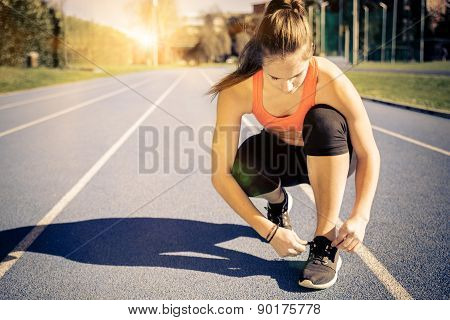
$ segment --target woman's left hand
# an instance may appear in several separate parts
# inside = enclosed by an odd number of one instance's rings
[[[345,221],[339,230],[337,238],[332,242],[332,246],[335,246],[340,249],[349,252],[355,252],[360,245],[363,241],[367,224],[367,221],[361,218],[356,217],[352,217]]]

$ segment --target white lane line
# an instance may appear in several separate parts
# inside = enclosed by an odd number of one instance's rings
[[[81,191],[104,165],[125,142],[139,126],[156,108],[169,94],[184,77],[188,71],[184,71],[172,84],[147,110],[103,155],[57,203],[53,207],[21,241],[7,256],[4,260],[0,262],[0,279],[4,276],[7,271],[20,259],[28,248],[44,230]]]
[[[428,144],[419,141],[400,134],[394,132],[374,125],[372,125],[373,129],[395,137],[402,140],[415,144],[428,149],[434,151],[441,153],[448,156],[450,155],[450,152]]]
[[[0,138],[5,136],[27,128],[41,123],[55,118],[68,113],[79,109],[102,100],[115,96],[125,91],[129,90],[128,86],[120,89],[100,96],[86,101],[69,108],[60,111],[40,118],[35,120],[13,128],[7,130],[0,133]],[[151,81],[153,79],[146,79],[135,84],[130,87],[135,88],[144,84]]]
[[[408,300],[413,300],[412,296],[407,291],[389,272],[379,260],[372,254],[368,248],[361,244],[356,253],[378,279],[393,296],[395,299]],[[300,187],[305,193],[313,204],[315,205],[314,193],[310,185],[306,184],[301,184]],[[256,129],[257,125],[253,123],[247,118],[243,117],[242,120],[253,132],[260,132]],[[205,73],[201,69],[201,72],[211,86],[213,83]],[[340,228],[344,222],[339,218],[338,218],[337,227]]]
[[[23,105],[41,101],[57,97],[75,93],[80,92],[84,92],[88,90],[101,88],[102,87],[106,87],[106,86],[114,84],[115,83],[103,83],[101,84],[96,86],[92,86],[85,88],[77,88],[76,90],[66,91],[56,93],[37,97],[25,100],[22,100],[6,104],[0,106],[0,111]]]
[[[413,300],[412,296],[408,293],[406,289],[393,277],[387,269],[370,251],[367,247],[361,244],[355,252],[384,286],[394,297],[395,299],[404,300]],[[300,187],[308,197],[313,204],[315,205],[314,193],[312,187],[308,184],[301,184]],[[338,216],[337,227],[339,228],[342,226],[343,222]]]

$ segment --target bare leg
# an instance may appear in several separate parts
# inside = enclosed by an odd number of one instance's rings
[[[268,200],[269,203],[274,203],[272,204],[279,203],[280,203],[284,201],[284,194],[281,190],[281,182],[280,182],[277,188],[273,191],[257,196],[258,198],[262,198]]]
[[[347,178],[349,166],[349,152],[344,154],[335,156],[307,156],[307,161],[308,173],[316,204],[317,214],[317,223],[315,236],[320,235],[327,237],[330,241],[336,239],[336,225],[341,206]]]

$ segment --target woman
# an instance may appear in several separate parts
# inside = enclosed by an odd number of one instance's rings
[[[361,99],[353,85],[334,64],[324,58],[314,57],[312,39],[303,3],[298,0],[272,0],[268,5],[256,33],[246,46],[240,56],[237,70],[228,75],[210,89],[209,94],[218,95],[217,117],[212,154],[212,183],[222,197],[258,234],[267,240],[281,257],[295,256],[306,250],[306,245],[310,245],[309,256],[304,269],[300,271],[298,284],[305,287],[320,289],[327,288],[334,284],[342,261],[338,251],[354,252],[363,241],[377,184],[380,162],[380,156],[372,134],[371,125]],[[292,228],[289,215],[293,199],[284,187],[309,183],[314,191],[317,213],[317,225],[313,241],[308,242],[299,238]],[[336,225],[347,179],[356,169],[356,199],[349,217],[337,232]],[[265,128],[258,134],[250,137],[238,147],[241,117],[252,112]],[[267,219],[253,205],[248,197],[260,197],[268,200]]]

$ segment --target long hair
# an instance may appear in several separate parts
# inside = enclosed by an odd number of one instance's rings
[[[236,70],[223,78],[217,83],[210,88],[206,95],[212,95],[212,101],[219,92],[240,82],[250,77],[262,68],[264,58],[269,59],[274,59],[283,58],[287,55],[295,52],[300,49],[301,55],[304,60],[308,59],[312,56],[314,51],[311,34],[305,8],[302,0],[273,0],[267,5],[262,19],[257,28],[256,32],[243,49],[238,59],[238,65]]]

